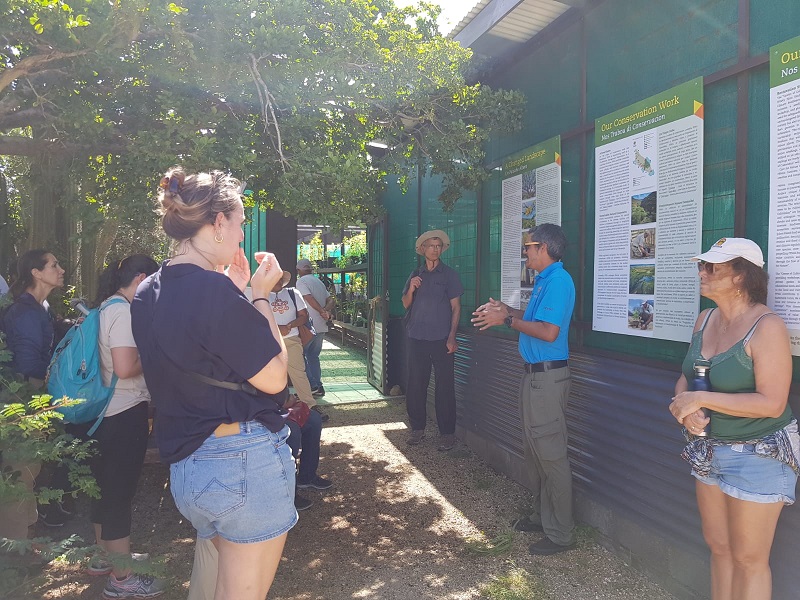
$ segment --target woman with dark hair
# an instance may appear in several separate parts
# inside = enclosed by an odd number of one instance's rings
[[[164,592],[163,582],[153,577],[131,573],[131,569],[113,564],[108,559],[118,555],[130,555],[131,507],[144,460],[149,432],[148,411],[150,396],[142,374],[142,366],[132,332],[130,305],[138,286],[145,278],[158,270],[158,265],[150,256],[132,255],[120,261],[113,261],[100,276],[97,303],[100,307],[98,347],[104,386],[110,386],[114,374],[117,378],[112,396],[100,425],[92,437],[96,442],[97,453],[90,461],[92,472],[100,488],[101,497],[91,501],[90,514],[97,542],[108,556],[98,556],[89,564],[88,573],[94,575],[109,575],[104,591],[105,597],[118,598],[135,597],[148,599]]]
[[[784,322],[766,306],[767,278],[761,249],[753,242],[743,238],[722,238],[707,252],[693,258],[698,264],[701,295],[716,302],[717,307],[703,311],[699,316],[669,411],[684,428],[689,442],[682,455],[692,466],[704,537],[711,551],[711,587],[713,600],[770,598],[772,585],[769,558],[777,522],[784,505],[791,505],[795,500],[800,440],[797,423],[787,402],[792,373],[792,360],[788,333]],[[697,360],[709,367],[711,391],[689,390]],[[708,437],[700,435],[710,422]]]
[[[6,343],[12,354],[11,368],[27,380],[35,389],[42,388],[54,345],[54,322],[46,299],[51,292],[63,285],[65,271],[60,267],[56,258],[49,250],[35,249],[25,253],[18,260],[18,277],[9,290],[14,300],[3,316],[3,329],[6,335]],[[36,502],[32,497],[23,501],[13,514],[3,514],[4,525],[13,529],[2,529],[7,534],[24,537],[28,526],[36,522],[38,516]],[[40,462],[14,462],[7,455],[0,466],[19,471],[21,479],[32,493],[41,466]],[[52,502],[43,510],[45,519],[49,516],[51,524],[62,525],[67,516],[60,502]]]
[[[21,256],[18,262],[18,277],[9,290],[15,300],[4,315],[4,329],[8,346],[13,354],[11,367],[36,387],[42,386],[52,354],[54,339],[54,322],[46,299],[52,291],[63,286],[65,272],[54,255],[46,249],[35,249],[27,252]]]
[[[263,600],[273,581],[288,532],[298,520],[294,505],[295,467],[287,441],[289,433],[282,404],[287,398],[287,353],[267,296],[283,274],[276,258],[268,253],[255,253],[260,265],[251,280],[253,303],[243,294],[250,275],[249,263],[239,245],[244,239],[242,227],[245,220],[239,181],[222,172],[187,174],[180,168],[172,168],[162,180],[159,201],[163,229],[176,243],[174,257],[140,285],[132,305],[133,331],[140,353],[145,377],[156,409],[155,432],[161,458],[170,465],[170,488],[178,509],[197,529],[198,541],[210,540],[218,551],[218,572],[213,591],[216,599]],[[189,597],[199,595],[192,585]]]

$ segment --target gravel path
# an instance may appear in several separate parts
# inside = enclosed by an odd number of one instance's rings
[[[330,408],[331,419],[324,430],[320,475],[332,477],[336,486],[327,492],[305,492],[315,505],[301,514],[300,522],[291,532],[269,600],[325,600],[368,599],[407,600],[518,599],[541,600],[627,599],[672,600],[671,596],[593,541],[591,528],[580,528],[578,549],[550,557],[531,557],[526,547],[542,534],[509,533],[509,521],[520,514],[527,500],[526,490],[488,467],[460,443],[449,454],[436,452],[435,425],[429,424],[429,435],[419,447],[407,447],[404,403],[395,401],[365,405],[347,405]],[[193,529],[178,515],[165,484],[169,475],[162,465],[147,465],[137,498],[133,537],[135,550],[165,556],[172,583],[163,600],[185,599],[193,547]],[[77,567],[51,566],[46,570],[46,580],[25,598],[99,598],[103,583],[82,574]],[[469,552],[469,542],[480,548],[482,543],[503,535],[511,539],[509,552],[499,556]],[[88,535],[87,519],[77,516],[70,530]]]

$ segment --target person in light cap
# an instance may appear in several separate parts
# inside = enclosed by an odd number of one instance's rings
[[[330,312],[335,304],[335,300],[329,293],[324,283],[313,275],[313,264],[307,259],[301,259],[297,264],[297,283],[296,287],[302,295],[308,309],[309,317],[313,323],[315,334],[314,339],[307,344],[304,349],[306,372],[314,397],[319,399],[325,395],[321,372],[320,357],[325,334],[328,330],[327,322],[332,316]],[[318,406],[314,409],[321,412]]]
[[[440,255],[450,247],[449,236],[442,230],[433,230],[422,234],[416,241],[416,253],[425,256],[425,262],[410,274],[403,291],[402,302],[407,311],[405,322],[408,339],[409,372],[406,394],[407,409],[412,432],[406,443],[413,445],[419,444],[424,437],[426,421],[427,388],[433,366],[436,376],[435,401],[437,422],[440,434],[439,451],[447,451],[453,448],[456,420],[456,409],[454,379],[454,356],[457,349],[456,334],[461,312],[460,298],[463,293],[463,287],[457,272],[440,261]]]
[[[708,251],[692,258],[693,261],[697,261],[716,264],[728,262],[738,258],[746,260],[760,268],[762,268],[764,264],[763,254],[759,246],[751,240],[744,238],[727,238],[723,237],[718,240]]]
[[[701,295],[715,302],[717,307],[705,310],[699,315],[670,408],[671,414],[683,427],[688,444],[681,455],[691,464],[704,538],[711,552],[711,598],[771,598],[770,553],[781,510],[795,501],[795,488],[800,466],[798,425],[787,402],[792,378],[792,359],[788,331],[781,318],[766,307],[768,279],[761,250],[755,242],[742,238],[721,238],[706,252],[691,259],[697,262]],[[694,367],[698,360],[711,365],[707,372],[711,390],[693,389]]]

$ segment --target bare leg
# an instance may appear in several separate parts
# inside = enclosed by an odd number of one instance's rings
[[[93,523],[96,539],[96,543],[108,553],[113,553],[127,555],[129,556],[131,552],[130,547],[130,537],[128,536],[115,540],[101,540],[102,526],[99,524]],[[115,566],[112,572],[117,579],[120,580],[128,576],[131,572],[131,568],[121,569]]]
[[[264,600],[271,586],[280,561],[287,534],[263,542],[242,544],[230,542],[218,536],[213,540],[219,554],[218,571],[215,600]]]
[[[772,596],[772,581],[769,563],[770,553],[779,516],[784,506],[782,502],[772,503],[758,503],[727,497],[730,533],[734,567],[733,578],[733,600],[769,600]]]
[[[732,592],[734,565],[731,550],[727,501],[729,498],[715,485],[711,485],[696,481],[696,493],[699,511],[702,519],[703,536],[711,552],[711,600],[733,600]]]

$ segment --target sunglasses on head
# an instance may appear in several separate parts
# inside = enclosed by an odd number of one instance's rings
[[[542,244],[541,242],[533,241],[529,242],[527,242],[523,245],[526,247],[531,246],[538,246]]]
[[[715,269],[715,263],[707,262],[708,261],[698,260],[697,265],[698,273],[705,271],[707,274],[712,275]]]

